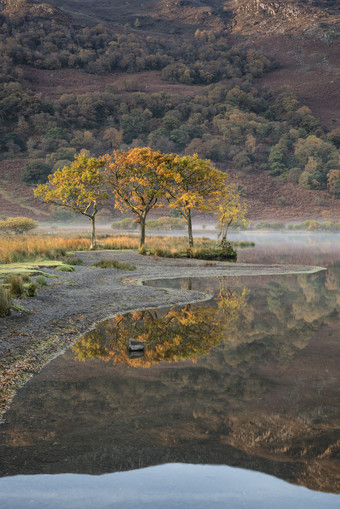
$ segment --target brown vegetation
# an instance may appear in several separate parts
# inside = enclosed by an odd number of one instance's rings
[[[339,146],[337,119],[340,109],[337,91],[339,87],[339,13],[336,2],[288,0],[284,2],[255,1],[229,2],[222,8],[220,3],[212,0],[207,6],[194,2],[168,2],[149,0],[143,3],[102,2],[94,8],[93,2],[49,1],[55,8],[28,0],[14,3],[2,1],[3,13],[13,26],[3,40],[5,97],[3,103],[6,123],[3,135],[0,128],[0,144],[7,158],[23,157],[45,161],[54,171],[58,164],[68,163],[76,151],[85,148],[98,155],[123,143],[188,154],[196,152],[229,169],[237,169],[239,181],[250,204],[250,217],[260,219],[281,217],[302,219],[313,216],[334,218],[338,217],[338,203],[330,198],[328,193],[338,194],[338,167],[321,163],[314,173],[293,159],[296,136],[287,143],[288,129],[298,129],[300,139],[312,134]],[[0,182],[1,205],[0,214],[30,216],[36,219],[46,217],[37,203],[32,204],[29,189],[19,184],[18,161],[15,169],[9,161],[1,161],[0,168],[6,178]],[[283,84],[291,85],[301,103],[277,115],[278,98]],[[7,109],[16,95],[27,110],[13,106],[8,119]],[[23,92],[16,88],[6,87],[9,80],[23,84]],[[279,150],[284,160],[277,166],[272,150]],[[272,96],[259,88],[258,83],[277,90]],[[35,32],[35,43],[28,47],[25,41],[25,30],[29,38]],[[296,185],[304,172],[303,185],[309,188],[306,192]],[[254,47],[263,52],[272,63],[252,51]],[[277,175],[283,173],[283,178],[269,179],[267,172]],[[280,64],[279,70],[269,67],[276,61]],[[208,91],[202,85],[217,82]],[[164,99],[160,111],[158,102],[162,95]],[[232,126],[241,131],[235,135]],[[280,122],[280,138],[276,130]],[[233,106],[233,115],[227,114]],[[327,176],[333,177],[327,184]],[[215,52],[223,47],[222,53]]]

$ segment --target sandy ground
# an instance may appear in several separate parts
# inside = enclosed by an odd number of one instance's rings
[[[83,259],[84,265],[75,267],[75,272],[67,273],[44,269],[45,272],[54,272],[58,277],[54,279],[48,279],[48,285],[40,289],[37,297],[19,300],[25,311],[14,312],[8,317],[0,319],[0,358],[1,376],[0,412],[4,412],[8,407],[17,389],[25,383],[47,363],[62,352],[88,330],[95,327],[98,322],[122,313],[138,309],[171,306],[208,299],[207,295],[202,292],[156,288],[141,285],[143,280],[183,277],[237,276],[285,274],[311,272],[319,269],[309,266],[275,265],[262,265],[216,262],[207,262],[199,260],[174,260],[155,257],[144,257],[132,251],[99,251],[76,253]],[[137,270],[129,272],[115,269],[101,269],[90,266],[99,259],[113,259],[130,263],[136,266]]]

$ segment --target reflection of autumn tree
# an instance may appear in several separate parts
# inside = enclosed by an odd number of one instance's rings
[[[198,306],[188,305],[180,309],[172,308],[165,313],[160,310],[142,310],[118,316],[102,325],[102,327],[90,332],[74,345],[73,350],[77,360],[84,361],[91,358],[98,358],[115,364],[125,364],[135,367],[148,367],[163,361],[172,362],[188,359],[194,360],[207,353],[210,349],[229,337],[234,330],[242,311],[246,305],[246,291],[236,292],[222,288],[216,305],[202,305]],[[144,358],[130,358],[127,348],[129,339],[145,341],[146,347]]]

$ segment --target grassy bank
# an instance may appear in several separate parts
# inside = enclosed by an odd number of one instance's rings
[[[89,239],[85,237],[66,238],[60,237],[31,236],[16,238],[6,238],[2,239],[0,247],[0,264],[21,263],[39,260],[61,260],[70,251],[81,251],[88,250],[89,246]],[[169,257],[211,259],[236,259],[236,253],[231,246],[227,251],[217,247],[215,241],[205,238],[199,238],[195,240],[195,246],[189,250],[187,246],[187,237],[182,237],[157,236],[149,238],[145,246],[140,252],[142,254]],[[98,249],[121,250],[131,249],[138,250],[139,246],[139,240],[138,236],[121,235],[117,236],[104,238],[98,240]]]

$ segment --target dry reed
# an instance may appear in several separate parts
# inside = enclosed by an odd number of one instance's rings
[[[89,249],[89,239],[84,237],[64,238],[66,237],[26,236],[19,239],[3,238],[0,245],[0,263],[5,264],[47,259],[51,260],[63,258],[68,251],[81,251]],[[142,254],[152,254],[157,256],[184,257],[188,256],[193,257],[201,257],[202,253],[208,256],[216,250],[216,242],[210,239],[204,238],[195,239],[195,247],[188,251],[187,237],[154,236],[148,238]],[[98,248],[112,250],[125,250],[129,249],[136,250],[139,248],[139,237],[130,235],[120,235],[98,240]]]

